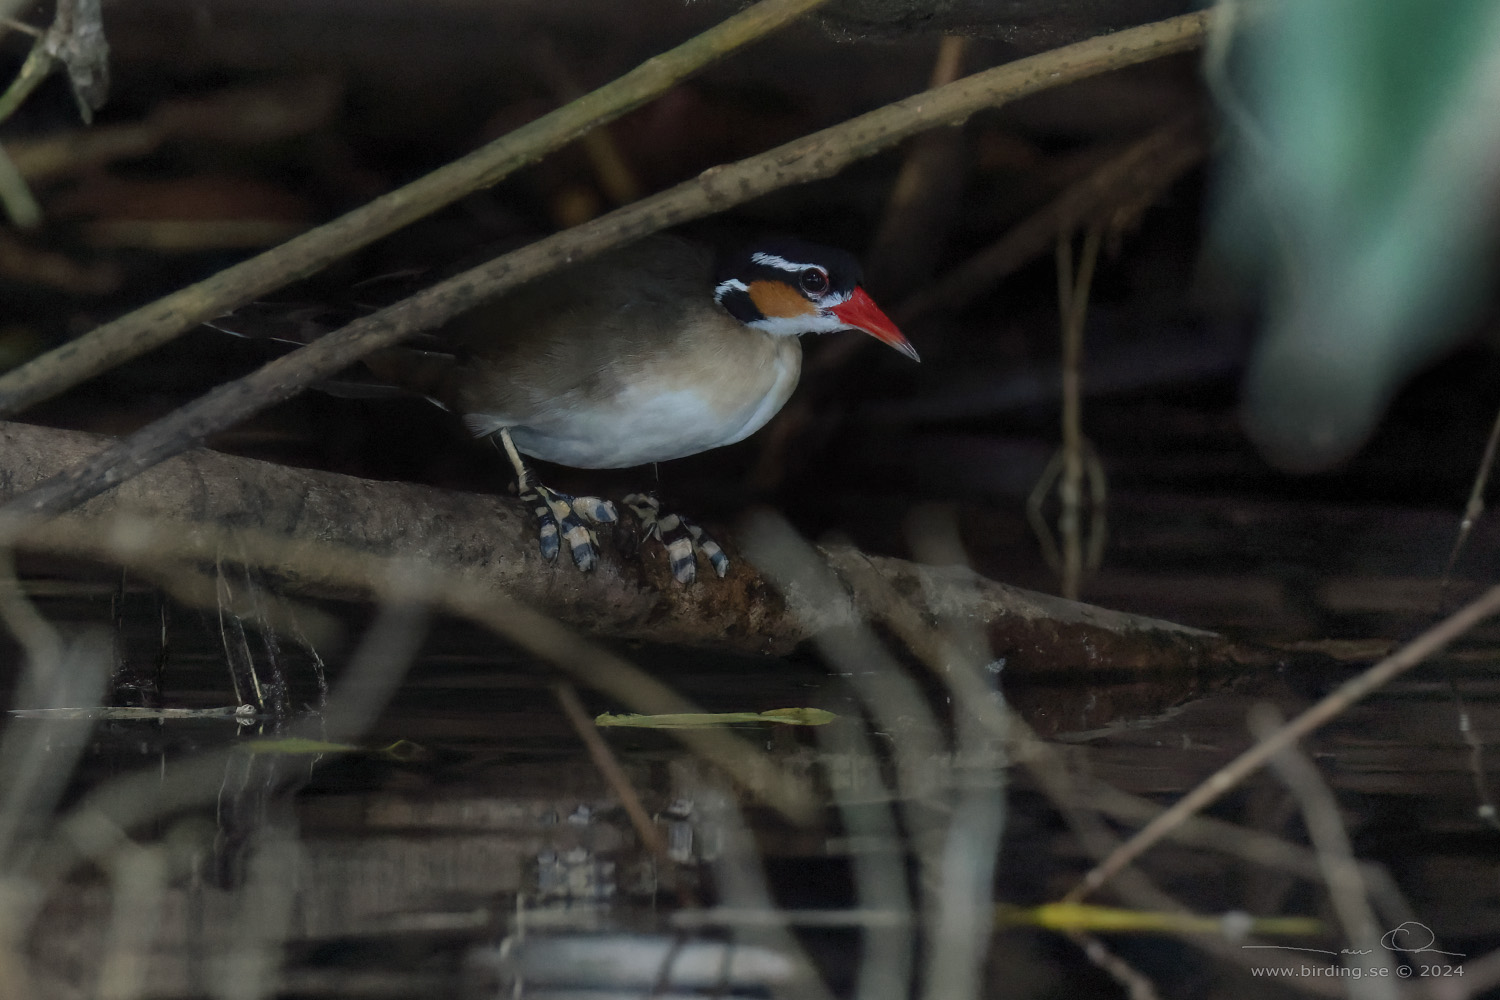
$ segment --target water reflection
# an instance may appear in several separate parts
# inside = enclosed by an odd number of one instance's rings
[[[232,685],[208,643],[179,635],[161,695],[167,703],[220,710],[194,717],[14,718],[6,732],[73,776],[56,794],[61,824],[28,850],[25,877],[6,882],[28,920],[25,967],[38,994],[130,996],[640,996],[905,996],[930,977],[931,943],[955,932],[931,882],[965,870],[951,832],[995,821],[961,813],[1012,784],[997,877],[971,875],[979,894],[1025,905],[1059,898],[1087,865],[1076,811],[1106,828],[1138,826],[1247,746],[1246,712],[1261,700],[1295,711],[1340,678],[1317,672],[1012,689],[1023,719],[1047,729],[1073,788],[1065,810],[1041,794],[1037,771],[1008,771],[1004,740],[980,727],[958,747],[942,692],[911,674],[925,707],[870,711],[859,669],[832,676],[821,663],[663,658],[675,685],[710,712],[815,706],[839,717],[827,727],[741,727],[775,767],[818,788],[821,810],[810,826],[792,823],[659,731],[608,729],[606,738],[666,848],[653,854],[551,700],[551,674],[459,629],[437,629],[386,707],[357,738],[341,746],[320,714],[276,720],[231,711]],[[1371,869],[1378,913],[1419,918],[1448,950],[1478,952],[1493,901],[1482,877],[1489,848],[1475,809],[1473,749],[1455,738],[1447,686],[1417,677],[1362,704],[1317,735],[1313,748],[1362,859],[1384,862],[1394,879]],[[1157,887],[1199,912],[1320,913],[1317,863],[1299,847],[1298,812],[1274,779],[1264,776],[1222,802],[1213,815],[1240,825],[1185,827],[1184,842],[1155,849],[1142,867]],[[1030,995],[1099,985],[1062,939],[1038,930],[976,928],[992,953],[977,994]],[[1115,937],[1113,946],[1172,994],[1216,968],[1208,994],[1256,995],[1250,975],[1165,938]],[[1500,687],[1481,668],[1454,662],[1474,732],[1500,731]],[[315,706],[318,681],[292,675],[293,697]],[[43,829],[52,810],[39,798],[27,830]],[[924,714],[937,721],[938,739],[922,732]]]

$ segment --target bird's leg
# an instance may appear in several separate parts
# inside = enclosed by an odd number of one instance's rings
[[[574,497],[551,489],[538,482],[522,460],[507,429],[502,427],[496,434],[516,473],[519,498],[533,505],[533,510],[540,523],[539,544],[543,556],[550,561],[555,560],[560,550],[560,538],[567,541],[574,561],[581,571],[589,571],[596,565],[598,557],[598,539],[586,522],[611,523],[619,519],[612,502],[595,497]]]
[[[644,537],[658,539],[666,549],[672,574],[679,583],[691,584],[696,576],[695,551],[701,551],[720,578],[725,576],[729,567],[729,560],[722,548],[697,525],[677,514],[662,514],[659,499],[653,494],[631,493],[624,498],[624,502],[640,518]]]

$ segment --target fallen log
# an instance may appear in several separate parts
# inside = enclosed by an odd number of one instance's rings
[[[843,600],[811,602],[792,586],[782,595],[739,553],[729,549],[734,566],[723,581],[705,572],[695,586],[681,587],[672,580],[657,546],[635,559],[623,553],[632,534],[629,524],[600,532],[605,555],[595,572],[582,574],[564,557],[554,565],[540,557],[530,512],[519,500],[300,469],[198,449],[170,459],[52,521],[40,521],[17,542],[20,547],[119,562],[124,551],[164,561],[227,559],[256,562],[291,593],[324,597],[367,598],[372,588],[354,584],[341,553],[417,565],[526,605],[596,636],[785,654],[824,630],[883,617],[881,603],[897,593],[933,624],[952,619],[982,628],[1009,675],[1090,670],[1124,671],[1203,668],[1243,662],[1247,653],[1217,634],[1011,587],[958,567],[931,567],[842,547],[822,550],[843,588]],[[17,495],[112,443],[107,437],[14,423],[0,423],[0,501]],[[291,542],[258,561],[266,546],[225,545],[225,539],[250,537]],[[871,572],[885,582],[878,595],[851,582]],[[157,527],[145,552],[139,543],[142,524]],[[125,545],[122,532],[138,540]]]

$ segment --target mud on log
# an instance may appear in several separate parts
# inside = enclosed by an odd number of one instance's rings
[[[293,593],[327,597],[366,597],[335,564],[334,553],[424,563],[484,591],[506,596],[595,635],[780,654],[790,651],[820,631],[882,616],[878,598],[849,582],[863,573],[876,573],[933,624],[951,618],[982,625],[1009,674],[1090,670],[1151,670],[1213,667],[1243,660],[1245,653],[1217,634],[1083,604],[998,583],[959,567],[931,567],[842,547],[824,551],[830,566],[844,585],[846,600],[813,604],[792,588],[783,596],[737,551],[728,577],[683,588],[670,579],[662,552],[651,546],[639,560],[623,554],[630,525],[601,532],[606,557],[595,573],[581,574],[564,557],[554,566],[540,557],[528,508],[511,497],[478,495],[293,468],[199,449],[173,458],[51,522],[41,522],[21,535],[20,548],[120,561],[122,524],[157,524],[155,560],[239,559],[258,547],[224,544],[234,536],[289,540],[268,570]],[[109,438],[15,423],[0,423],[0,500],[9,499],[108,445]]]

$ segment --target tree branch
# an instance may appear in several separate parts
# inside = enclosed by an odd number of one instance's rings
[[[318,271],[333,262],[481,188],[493,185],[509,174],[656,97],[719,58],[788,24],[826,0],[765,0],[671,50],[646,61],[627,74],[437,170],[309,232],[112,321],[0,377],[0,416],[14,414],[167,342],[200,323]]]
[[[1097,38],[1001,66],[906,99],[745,160],[707,170],[697,178],[479,266],[340,329],[196,400],[1,507],[0,538],[13,531],[15,517],[64,511],[201,442],[207,436],[299,392],[310,382],[333,375],[368,353],[443,322],[485,300],[560,266],[662,229],[717,212],[787,185],[829,177],[849,164],[931,127],[959,123],[980,109],[1103,72],[1191,48],[1203,38],[1209,14],[1195,13]],[[0,379],[0,411],[4,411],[4,379]]]

